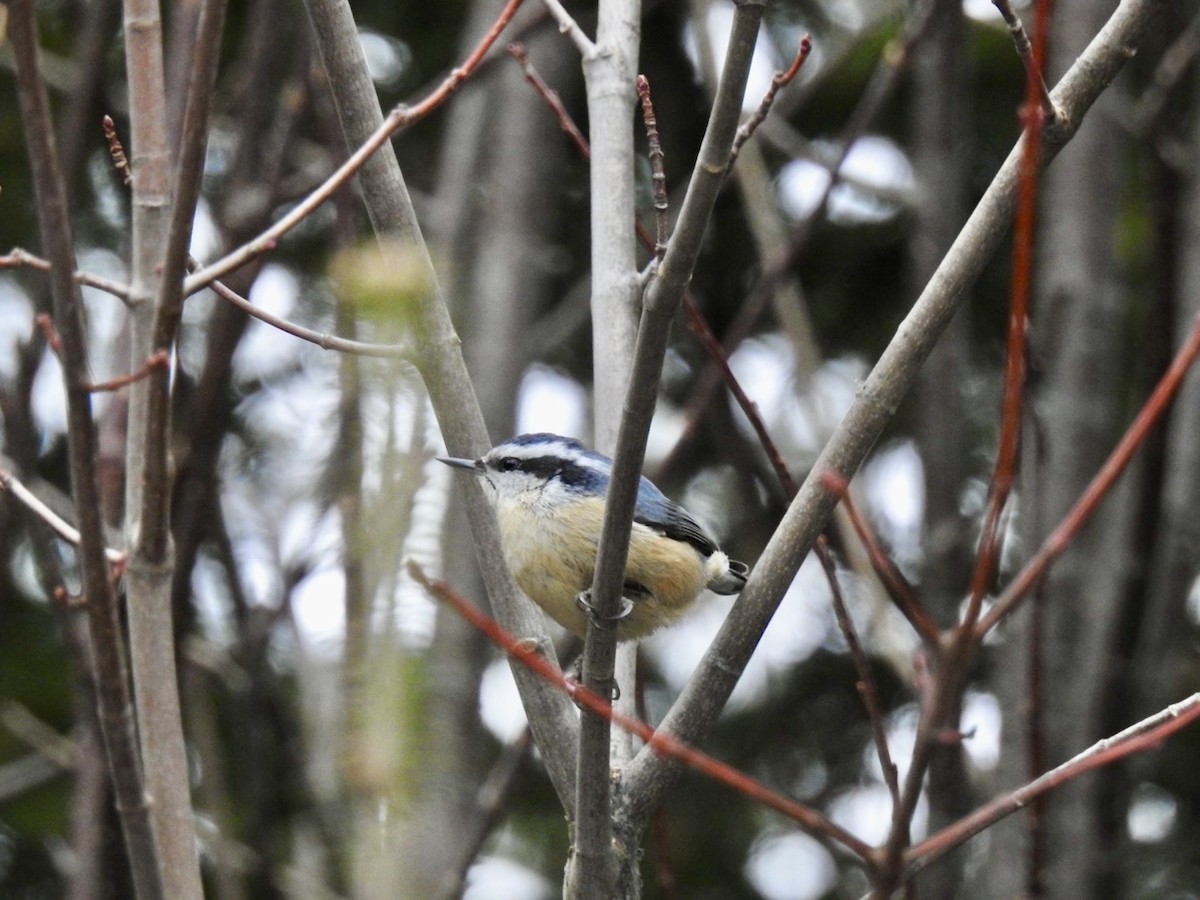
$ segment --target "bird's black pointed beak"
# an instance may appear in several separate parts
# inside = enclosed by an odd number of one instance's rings
[[[451,467],[468,470],[475,474],[482,474],[484,467],[481,460],[476,460],[459,458],[441,457],[436,457],[437,460]]]

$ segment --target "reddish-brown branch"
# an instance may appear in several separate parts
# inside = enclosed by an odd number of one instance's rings
[[[827,488],[839,496],[854,529],[867,551],[872,565],[897,609],[903,614],[931,652],[937,653],[941,642],[941,633],[938,626],[919,599],[911,586],[881,546],[877,537],[858,509],[850,494],[848,484],[842,475],[831,472],[823,472],[821,477]]]
[[[1025,807],[1038,797],[1082,775],[1137,753],[1156,747],[1172,735],[1200,719],[1200,693],[1189,697],[1107,739],[1100,741],[1082,753],[1015,791],[994,799],[976,811],[909,849],[905,855],[906,867],[904,878],[909,879],[951,850],[1005,817]]]
[[[578,705],[607,719],[642,739],[654,752],[682,763],[791,819],[814,836],[846,849],[862,863],[868,864],[872,850],[867,844],[811,808],[775,792],[760,782],[700,751],[683,744],[666,733],[658,732],[642,721],[615,710],[607,699],[564,677],[562,673],[533,647],[513,636],[460,595],[445,581],[428,577],[420,566],[410,561],[407,566],[410,576],[440,601],[444,602],[493,643],[521,664],[551,684],[567,692]]]
[[[1025,98],[1020,116],[1025,124],[1015,217],[1011,292],[1006,349],[1001,435],[967,608],[960,634],[969,641],[981,611],[983,599],[994,576],[1001,546],[1003,513],[1014,482],[1020,442],[1022,404],[1026,371],[1026,338],[1031,287],[1040,165],[1041,138],[1047,117],[1041,110],[1041,97],[1048,97],[1042,76],[1047,50],[1049,0],[1041,0],[1036,5],[1036,26],[1032,52],[1028,59]],[[997,7],[1007,7],[1007,0],[999,0]]]
[[[1040,54],[1030,40],[1021,21],[1008,0],[992,0],[993,4],[1003,17],[1012,37],[1016,51],[1026,71],[1027,85],[1032,85],[1037,91],[1037,101],[1048,122],[1055,121],[1057,113],[1043,76],[1044,48]],[[1048,19],[1040,10],[1035,13],[1037,21],[1037,33],[1039,37],[1045,34],[1045,25]]]
[[[102,382],[92,383],[87,386],[87,390],[92,393],[111,392],[119,390],[147,377],[154,371],[169,365],[170,355],[166,350],[159,350],[149,356],[137,371]]]
[[[1189,369],[1200,355],[1200,316],[1198,316],[1186,341],[1123,437],[1072,508],[978,623],[974,636],[979,639],[1020,604],[1045,573],[1049,567],[1065,550],[1105,496],[1172,401]]]
[[[795,78],[812,50],[811,35],[805,34],[800,40],[797,52],[789,68],[775,73],[770,84],[754,114],[739,127],[731,151],[729,165],[732,166],[742,148],[769,114],[778,92]]]
[[[123,182],[127,187],[132,185],[132,175],[129,163],[124,150],[123,145],[116,130],[114,121],[109,115],[105,115],[102,120],[102,125],[105,137],[109,147],[110,156],[118,173],[122,176]]]
[[[35,316],[34,322],[42,332],[47,344],[50,348],[57,356],[61,357],[62,351],[62,343],[61,338],[54,324],[52,316],[48,313],[40,313]]]
[[[669,235],[668,206],[664,160],[664,156],[657,128],[657,121],[653,106],[648,79],[639,73],[636,80],[636,90],[641,103],[643,118],[648,144],[648,158],[650,163],[653,191],[653,203],[656,213],[656,238],[653,249],[655,261],[661,262],[666,252]]]
[[[560,95],[545,82],[530,62],[525,45],[519,42],[514,42],[508,46],[508,52],[520,63],[525,78],[555,115],[563,131],[572,141],[583,158],[589,161],[591,156],[590,145],[563,104]]]
[[[858,678],[856,686],[866,709],[884,780],[892,799],[893,812],[899,811],[900,799],[897,769],[890,755],[883,714],[876,687],[870,672],[869,663],[848,610],[838,581],[835,567],[827,540],[822,535],[815,544],[815,551],[829,583],[836,619],[846,641]]]

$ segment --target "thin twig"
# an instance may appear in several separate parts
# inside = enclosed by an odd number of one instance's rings
[[[284,332],[325,349],[356,355],[383,358],[410,359],[415,351],[409,342],[387,344],[358,341],[311,329],[275,315],[255,305],[219,280],[208,286],[220,297],[249,315]],[[75,272],[75,279],[82,285],[96,288],[125,302],[128,298],[128,286],[85,271]],[[15,248],[8,254],[0,257],[0,268],[27,267],[46,272],[51,271],[49,262],[20,248]],[[47,337],[57,332],[48,331]],[[39,327],[46,327],[39,322]]]
[[[124,148],[116,129],[114,121],[107,113],[102,120],[102,125],[105,137],[109,147],[110,156],[117,171],[121,176],[124,184],[128,187],[132,185],[132,174]]]
[[[1200,719],[1200,692],[1178,702],[1106,739],[1099,741],[1081,753],[1013,792],[994,799],[973,813],[929,837],[906,852],[904,879],[908,880],[959,845],[1007,816],[1024,808],[1035,799],[1082,775],[1137,753],[1156,747],[1177,732]]]
[[[653,203],[656,213],[656,238],[653,249],[654,259],[660,265],[666,252],[669,232],[668,204],[663,151],[658,133],[656,117],[653,106],[648,79],[639,73],[636,83],[636,89],[640,101],[648,145],[648,157],[650,165],[653,190]]]
[[[557,0],[542,0],[542,4],[549,14],[557,23],[560,33],[567,35],[585,60],[594,57],[596,53],[596,45],[589,39],[575,20]]]
[[[1002,517],[1015,480],[1020,441],[1025,378],[1029,300],[1032,288],[1032,276],[1042,137],[1047,117],[1032,113],[1046,89],[1040,75],[1047,57],[1046,46],[1049,0],[1042,0],[1036,7],[1037,23],[1036,42],[1031,50],[1023,29],[1019,30],[1018,51],[1027,62],[1026,92],[1021,117],[1024,121],[1025,137],[1020,165],[1012,260],[1012,273],[1005,362],[1000,438],[967,606],[960,631],[962,641],[970,639],[999,560],[1003,533],[1001,529]],[[1004,15],[1008,0],[995,0]],[[1006,18],[1013,15],[1008,7]]]
[[[13,474],[5,469],[0,468],[0,487],[7,491],[45,523],[62,539],[75,546],[79,546],[81,541],[80,532],[41,500]],[[127,560],[126,553],[107,547],[103,551],[106,559],[115,567],[123,567]]]
[[[591,160],[591,149],[586,137],[581,132],[563,103],[559,94],[547,84],[533,66],[529,59],[526,47],[523,43],[515,42],[508,46],[507,51],[520,63],[525,78],[555,114],[561,128],[573,142],[584,160]]]
[[[857,688],[865,706],[884,780],[892,799],[893,813],[899,810],[900,798],[897,769],[890,755],[882,710],[874,680],[870,672],[869,663],[846,605],[827,540],[822,536],[816,543],[815,551],[829,583],[836,619],[846,641],[849,652],[858,676]]]
[[[86,388],[93,393],[114,392],[146,378],[155,370],[169,368],[170,354],[164,350],[159,350],[149,356],[140,368],[131,373],[113,378],[107,381],[89,383]]]
[[[273,314],[255,305],[219,281],[215,281],[209,287],[220,297],[249,315],[284,332],[328,350],[369,357],[399,359],[412,359],[415,349],[409,341],[391,344],[384,344],[358,341],[310,329]]]
[[[993,4],[1002,16],[1012,37],[1016,50],[1026,71],[1027,78],[1036,93],[1036,101],[1045,116],[1048,123],[1054,123],[1059,114],[1052,100],[1043,76],[1045,55],[1040,56],[1036,53],[1020,19],[1013,9],[1009,0],[992,0]]]
[[[754,114],[739,127],[731,152],[730,165],[734,164],[742,148],[770,113],[778,92],[789,84],[797,75],[812,50],[811,35],[805,34],[800,40],[797,52],[789,68],[775,73],[770,84]]]
[[[129,286],[88,272],[78,271],[74,275],[75,280],[81,285],[95,288],[117,298],[128,307]],[[8,255],[0,256],[0,269],[25,267],[48,273],[52,269],[49,261],[20,248],[13,248]]]
[[[579,705],[640,737],[652,752],[674,759],[791,819],[814,836],[849,851],[860,863],[868,860],[872,850],[867,844],[814,810],[774,791],[758,781],[706,754],[675,740],[638,719],[615,710],[607,699],[568,679],[525,641],[518,640],[454,590],[450,584],[440,579],[430,579],[416,562],[408,561],[407,568],[410,576],[433,596],[450,607],[498,647],[548,683],[565,692]]]
[[[38,313],[34,319],[35,325],[42,331],[47,345],[55,354],[61,358],[62,354],[62,340],[54,324],[53,317],[48,313]]]
[[[855,532],[867,550],[872,565],[897,609],[903,614],[931,652],[938,652],[941,640],[941,631],[906,579],[883,549],[877,537],[861,514],[849,491],[849,485],[845,479],[832,473],[823,473],[822,477],[829,489],[837,493]]]

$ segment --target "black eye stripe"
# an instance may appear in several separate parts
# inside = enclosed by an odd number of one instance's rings
[[[488,468],[501,472],[521,471],[537,478],[549,481],[556,478],[564,484],[575,488],[601,488],[607,484],[607,476],[591,468],[560,457],[552,456],[543,456],[528,458],[506,456],[488,462]]]

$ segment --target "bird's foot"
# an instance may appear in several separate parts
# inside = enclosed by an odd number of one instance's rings
[[[609,616],[602,616],[591,602],[591,590],[587,589],[579,593],[575,599],[576,605],[587,616],[589,621],[596,627],[608,627],[626,618],[632,613],[634,606],[633,601],[626,597],[621,596],[621,607],[615,615]]]

